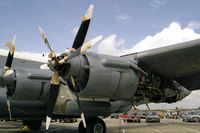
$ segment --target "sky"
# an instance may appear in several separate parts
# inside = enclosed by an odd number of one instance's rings
[[[53,50],[57,53],[62,53],[67,48],[71,48],[77,30],[81,23],[81,19],[90,4],[94,4],[94,10],[92,19],[87,36],[86,41],[91,39],[99,35],[103,35],[103,39],[90,50],[92,52],[114,55],[118,56],[129,53],[141,51],[173,44],[189,40],[200,38],[200,23],[199,10],[200,0],[0,0],[0,49],[7,49],[3,44],[7,41],[12,41],[13,36],[16,34],[16,51],[21,52],[34,53],[38,53],[40,54],[49,52],[41,37],[38,27],[40,25],[43,29]],[[200,91],[196,91],[187,98],[181,103],[169,106],[173,106],[198,107]],[[155,106],[161,107],[160,104]]]

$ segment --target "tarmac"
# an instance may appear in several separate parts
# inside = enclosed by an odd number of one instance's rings
[[[106,118],[104,120],[107,126],[107,133],[200,133],[200,123],[192,122],[183,122],[182,119],[161,119],[161,123],[146,123],[143,119],[141,123],[131,123],[123,122],[122,120],[118,119],[114,119]],[[77,128],[80,120],[77,121],[79,122],[71,123],[66,123],[52,122],[50,127],[49,130],[45,130],[45,124],[43,124],[42,129],[39,131],[22,130],[22,122],[12,122],[12,121],[4,123],[0,121],[0,133],[76,133],[78,132]]]

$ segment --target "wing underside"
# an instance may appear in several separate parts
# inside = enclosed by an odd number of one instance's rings
[[[200,89],[200,39],[196,40],[195,40],[177,44],[151,50],[142,52],[141,53],[137,53],[138,63],[142,66],[155,72],[156,73],[168,78],[176,80],[178,82],[187,88],[187,89],[192,90]]]

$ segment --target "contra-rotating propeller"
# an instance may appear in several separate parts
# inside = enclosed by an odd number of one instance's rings
[[[12,65],[13,58],[15,50],[16,35],[14,35],[13,40],[12,42],[5,42],[7,43],[3,44],[9,48],[9,52],[7,58],[6,63],[4,67],[3,71],[1,75],[1,86],[5,88],[6,89],[6,93],[7,99],[6,101],[8,109],[10,121],[12,118],[11,111],[10,107],[11,108],[9,99],[9,95],[8,86],[6,85],[10,84],[6,82],[9,81],[9,77],[13,72],[14,71],[10,69]]]
[[[54,73],[52,77],[51,82],[49,94],[49,98],[47,102],[47,110],[46,125],[46,129],[48,129],[50,124],[51,118],[53,114],[53,111],[58,94],[59,90],[59,77],[60,71],[59,71],[63,64],[64,63],[76,56],[88,50],[89,49],[102,38],[102,35],[99,36],[91,40],[84,44],[83,43],[85,39],[88,29],[92,15],[93,10],[94,6],[92,5],[90,5],[87,11],[84,16],[81,20],[82,22],[74,41],[71,49],[70,49],[68,54],[65,53],[64,56],[56,56],[56,55],[51,48],[47,39],[41,27],[39,25],[39,29],[42,35],[42,37],[45,43],[49,49],[50,51],[50,53],[48,57],[52,59],[50,60],[49,60],[47,64]],[[86,129],[86,124],[83,112],[82,111],[81,107],[77,93],[76,92],[77,100],[78,104],[84,126]],[[68,78],[70,78],[73,85],[73,88],[76,89],[75,82],[74,83],[74,78],[72,75]]]

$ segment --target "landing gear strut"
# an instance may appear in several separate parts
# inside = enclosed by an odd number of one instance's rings
[[[84,128],[82,120],[79,124],[78,131],[78,133],[106,133],[106,126],[103,120],[97,117],[89,117],[87,118],[86,119],[86,129]]]
[[[28,126],[31,130],[40,130],[40,129],[42,125],[42,120],[24,120],[23,123],[24,126]]]

